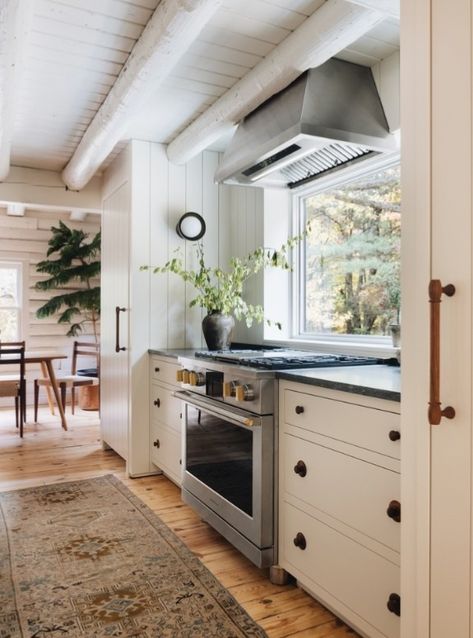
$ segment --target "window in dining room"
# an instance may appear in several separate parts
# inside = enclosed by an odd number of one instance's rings
[[[0,263],[0,341],[10,341],[20,339],[21,335],[22,292],[22,264],[17,262],[12,262],[4,261]]]

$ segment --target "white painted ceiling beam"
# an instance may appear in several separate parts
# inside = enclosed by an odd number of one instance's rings
[[[357,40],[385,18],[385,14],[371,10],[343,0],[328,0],[239,81],[173,140],[168,147],[167,154],[170,161],[177,164],[185,163],[229,131],[239,121],[270,97],[286,87],[308,68],[317,67]]]
[[[400,17],[400,0],[346,0],[349,2],[375,10],[382,12],[389,16],[399,19]]]
[[[0,0],[0,181],[4,180],[9,173],[11,146],[20,80],[20,73],[32,18],[32,0]]]
[[[133,49],[125,65],[102,105],[89,126],[72,157],[62,174],[64,182],[70,189],[79,190],[85,186],[120,140],[124,139],[131,116],[136,114],[137,109],[152,95],[163,80],[167,77],[220,5],[222,0],[162,0]]]

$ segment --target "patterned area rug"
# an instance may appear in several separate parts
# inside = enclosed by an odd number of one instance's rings
[[[129,638],[219,638],[266,637],[265,632],[246,614],[229,593],[156,515],[112,475],[94,479],[32,488],[0,494],[0,638],[108,638],[112,637]]]

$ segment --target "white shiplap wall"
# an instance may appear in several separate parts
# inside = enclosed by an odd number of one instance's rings
[[[151,265],[163,265],[179,247],[188,268],[196,267],[194,243],[181,240],[176,233],[176,224],[182,214],[191,210],[200,214],[206,219],[207,231],[203,239],[206,263],[226,268],[231,255],[242,257],[263,243],[263,190],[258,188],[236,187],[215,184],[213,178],[219,159],[219,153],[206,151],[184,166],[176,166],[167,161],[165,147],[159,144],[139,142],[147,145],[146,152],[140,156],[146,157],[150,176],[149,209],[150,213],[149,252]],[[205,346],[200,325],[205,312],[199,308],[189,308],[189,303],[194,295],[193,287],[184,284],[175,274],[153,274],[143,272],[141,276],[149,279],[150,301],[150,347],[161,348],[197,348]],[[255,342],[262,338],[261,326],[249,330],[244,326],[238,326],[235,332],[235,339]],[[248,288],[247,300],[255,304],[262,299],[262,277],[257,276]]]
[[[89,215],[84,222],[71,222],[68,214],[51,211],[27,211],[24,217],[7,216],[5,209],[0,209],[0,260],[14,261],[23,263],[23,337],[26,341],[28,350],[45,350],[63,353],[70,355],[72,348],[72,339],[65,336],[69,326],[58,324],[55,317],[44,319],[38,319],[35,314],[37,309],[52,296],[58,294],[60,290],[44,292],[36,290],[34,286],[38,280],[48,278],[36,271],[36,264],[46,258],[47,242],[51,236],[50,227],[58,224],[60,219],[70,227],[83,229],[92,236],[100,230],[100,217],[96,215]],[[84,340],[93,340],[93,336],[89,330],[83,334]],[[67,369],[70,365],[70,361],[59,365]],[[34,373],[32,365],[29,372]]]

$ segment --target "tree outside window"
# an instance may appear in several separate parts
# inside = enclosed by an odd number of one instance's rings
[[[21,264],[10,262],[0,262],[0,340],[5,341],[13,341],[20,339],[21,329]]]
[[[306,334],[387,335],[390,324],[399,322],[400,306],[400,166],[396,165],[363,176],[324,191],[307,196],[302,201],[303,223],[310,222],[311,230],[305,241],[301,266],[301,331]]]

